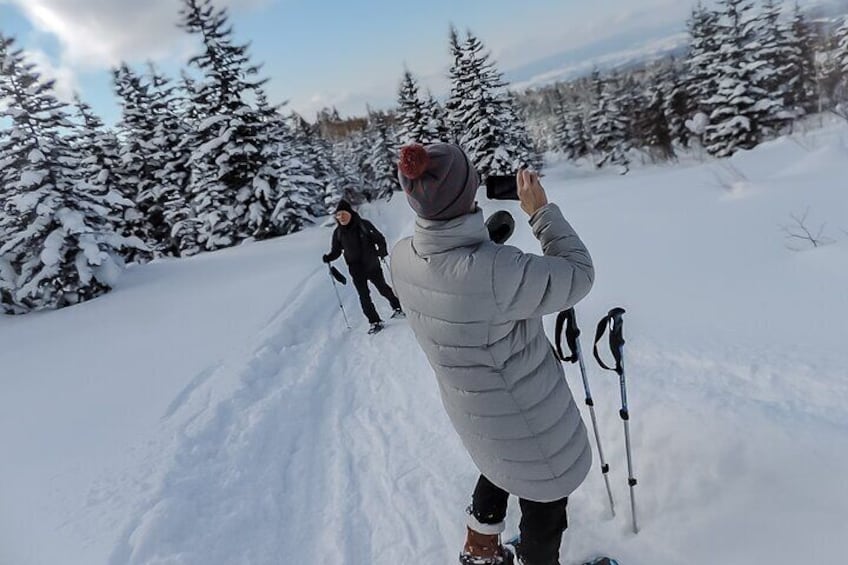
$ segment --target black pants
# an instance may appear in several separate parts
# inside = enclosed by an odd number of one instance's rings
[[[520,540],[517,551],[524,565],[559,565],[559,553],[563,534],[567,526],[567,497],[557,501],[543,503],[520,499],[521,517],[519,528]],[[471,512],[476,520],[483,524],[498,524],[505,519],[509,494],[493,484],[485,477],[481,475],[476,486],[472,500]]]
[[[349,269],[353,283],[358,293],[363,312],[372,324],[381,320],[371,299],[368,283],[371,282],[377,289],[380,294],[388,300],[393,309],[400,309],[400,303],[390,286],[386,282],[382,270],[379,266],[375,269],[366,269],[358,265],[351,264]]]

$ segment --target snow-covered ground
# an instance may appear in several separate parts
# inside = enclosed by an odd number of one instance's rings
[[[384,333],[369,338],[352,287],[341,290],[354,331],[347,331],[320,256],[328,247],[330,230],[317,227],[289,237],[181,261],[165,261],[130,270],[113,293],[96,301],[56,312],[0,320],[0,565],[72,565],[397,564],[454,563],[464,535],[463,511],[477,476],[441,408],[434,379],[405,322],[392,322]],[[710,162],[640,169],[625,177],[554,166],[543,181],[585,240],[597,263],[597,286],[579,309],[587,352],[593,325],[611,306],[625,306],[628,372],[641,533],[630,534],[617,378],[588,362],[619,513],[611,520],[598,467],[572,498],[562,563],[570,565],[604,551],[632,565],[842,562],[848,530],[848,291],[848,128],[843,125],[772,143],[725,163]],[[824,223],[832,245],[801,252],[788,251],[782,227],[807,210],[811,228]],[[364,211],[393,241],[411,232],[413,218],[402,196]],[[537,251],[527,224],[521,222],[512,244]],[[568,379],[577,396],[582,396],[579,374],[569,366]],[[509,529],[514,532],[517,515],[512,509]],[[505,206],[522,218],[515,203]],[[484,202],[487,213],[500,204]]]

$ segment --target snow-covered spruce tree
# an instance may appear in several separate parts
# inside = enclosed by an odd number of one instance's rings
[[[464,54],[464,46],[455,27],[451,25],[449,33],[449,45],[452,63],[449,72],[449,79],[451,83],[451,89],[445,104],[446,123],[450,134],[450,142],[457,144],[464,129],[464,124],[456,121],[460,115],[459,109],[463,101],[471,97],[471,85],[462,78],[468,74],[467,65],[468,61]]]
[[[469,32],[463,47],[463,63],[461,68],[464,72],[458,79],[458,86],[453,90],[465,93],[451,121],[463,130],[458,140],[474,166],[484,179],[490,175],[508,175],[515,171],[514,159],[507,153],[508,133],[507,99],[504,91],[506,84],[494,66],[480,41]]]
[[[421,98],[418,85],[411,73],[406,69],[399,89],[398,96],[397,122],[398,122],[397,134],[401,144],[415,142],[427,145],[438,140],[438,132],[434,131],[430,105],[428,101]]]
[[[258,92],[258,105],[268,127],[269,140],[264,149],[264,164],[259,176],[269,186],[258,185],[274,197],[267,200],[271,211],[269,229],[266,234],[256,233],[260,238],[293,233],[312,223],[315,215],[323,215],[323,180],[318,178],[323,174],[322,163],[326,158],[319,144],[301,138],[291,120],[283,117],[278,106],[270,106],[263,91]],[[301,122],[300,116],[293,116]]]
[[[80,160],[76,175],[79,181],[83,183],[109,206],[108,213],[104,217],[110,230],[120,233],[124,227],[124,220],[127,210],[132,210],[136,204],[123,196],[120,190],[118,172],[120,168],[120,149],[118,139],[114,132],[106,129],[101,119],[92,111],[91,107],[76,96],[75,101],[75,123],[69,141],[73,152]],[[127,243],[133,243],[136,248],[144,248],[143,242],[134,238]]]
[[[761,89],[764,98],[757,102],[767,110],[762,118],[762,123],[765,135],[777,134],[798,116],[787,109],[786,102],[793,77],[787,75],[790,56],[789,49],[781,22],[781,10],[774,0],[764,0],[760,14],[748,23],[753,43],[744,46],[754,70],[753,77],[755,85]]]
[[[548,149],[561,152],[566,155],[569,159],[573,159],[571,148],[571,135],[569,119],[570,115],[573,110],[563,93],[555,86],[549,96],[550,100],[549,104],[550,108],[547,112],[543,110],[542,113],[548,121],[547,130],[550,136]]]
[[[5,279],[12,271],[16,279],[13,293],[4,282],[3,301],[3,310],[11,313],[61,307],[91,299],[108,291],[119,273],[122,265],[118,249],[125,241],[108,226],[109,202],[79,178],[80,163],[64,133],[74,127],[67,117],[65,104],[58,101],[53,92],[53,81],[42,81],[33,66],[25,63],[22,51],[16,50],[12,41],[0,36],[0,96],[5,108],[0,116],[11,121],[11,132],[0,149],[0,158],[13,166],[12,173],[7,176],[1,254]]]
[[[327,155],[327,162],[329,166],[329,175],[324,188],[324,207],[325,213],[333,213],[341,199],[344,199],[354,204],[360,203],[364,198],[361,193],[363,184],[355,164],[355,160],[347,161],[342,157],[342,149],[340,145],[330,143],[327,139],[320,138],[319,141],[322,147],[321,151]]]
[[[365,163],[366,181],[368,185],[367,190],[370,194],[369,200],[382,199],[390,200],[396,191],[401,188],[397,178],[397,142],[395,134],[386,115],[380,112],[370,111],[368,125],[365,135],[369,149]]]
[[[364,159],[361,148],[363,144],[363,136],[361,132],[347,136],[332,145],[333,162],[337,165],[339,184],[342,188],[340,196],[356,205],[366,200],[366,196],[363,192],[366,185],[362,175]],[[334,196],[326,200],[327,212],[333,212],[338,202]]]
[[[323,193],[324,208],[327,213],[333,213],[340,200],[344,199],[354,204],[358,204],[364,198],[361,193],[363,184],[358,172],[355,159],[348,160],[342,156],[342,146],[333,143],[320,136],[317,140],[320,155],[326,171],[326,180]]]
[[[690,39],[689,49],[685,60],[687,92],[692,108],[692,114],[687,118],[685,125],[697,140],[703,144],[704,132],[710,116],[714,110],[714,105],[709,103],[718,88],[719,78],[719,70],[714,63],[718,56],[720,46],[718,42],[718,13],[705,7],[699,2],[694,8],[688,24]]]
[[[670,125],[666,113],[667,103],[664,84],[651,84],[641,98],[642,103],[636,114],[635,132],[637,136],[636,141],[639,145],[647,150],[654,162],[671,160],[676,157],[673,145],[673,139]]]
[[[550,112],[545,114],[549,122],[546,129],[550,137],[547,149],[561,152],[570,158],[568,147],[568,123],[567,119],[568,113],[565,98],[558,88],[554,88],[550,95]]]
[[[526,117],[513,94],[505,92],[507,98],[505,120],[507,130],[506,143],[508,152],[512,154],[514,164],[512,171],[516,171],[520,168],[530,168],[539,172],[543,167],[542,152],[530,135],[526,123]]]
[[[251,132],[260,150],[260,165],[256,170],[249,186],[243,186],[238,192],[238,201],[232,210],[233,219],[237,230],[235,238],[239,241],[250,238],[263,239],[283,235],[277,230],[285,221],[275,222],[272,214],[276,207],[279,195],[281,175],[284,160],[282,146],[286,139],[280,139],[281,135],[279,124],[282,120],[278,117],[277,108],[270,105],[264,90],[256,89],[256,105],[261,121]]]
[[[817,55],[817,74],[816,78],[818,102],[817,106],[820,111],[836,108],[843,96],[843,87],[845,75],[841,68],[841,54],[837,51],[838,35],[834,34],[824,38]]]
[[[842,77],[841,86],[841,99],[848,102],[848,16],[845,16],[842,24],[838,29],[836,33],[836,43],[835,60],[836,66]]]
[[[344,182],[339,176],[330,144],[320,134],[320,128],[318,124],[310,124],[301,116],[295,113],[290,117],[289,126],[293,136],[289,152],[292,165],[299,167],[298,171],[290,173],[302,179],[301,183],[304,191],[304,196],[308,199],[310,213],[317,218],[332,210],[328,209],[329,201],[338,202],[337,198],[338,194],[343,188],[339,185]]]
[[[201,39],[203,52],[189,60],[203,75],[203,79],[195,84],[193,102],[200,121],[195,132],[196,140],[191,159],[192,185],[192,205],[198,230],[196,238],[203,250],[213,250],[235,245],[244,238],[246,222],[250,215],[247,204],[254,189],[254,182],[263,164],[262,159],[264,138],[262,119],[246,98],[265,81],[250,81],[258,72],[258,67],[250,63],[247,46],[235,44],[226,9],[216,9],[212,0],[183,0],[180,27]]]
[[[186,118],[183,109],[187,103],[185,99],[186,93],[159,72],[154,66],[150,64],[149,75],[149,105],[154,124],[153,135],[151,141],[151,158],[158,168],[152,173],[155,181],[152,193],[141,197],[143,201],[152,202],[161,209],[164,216],[164,223],[170,231],[164,253],[170,255],[191,255],[199,251],[196,235],[194,214],[190,204],[190,160],[195,141],[191,124]]]
[[[581,104],[576,101],[574,101],[566,117],[568,132],[566,151],[572,160],[578,160],[583,158],[590,154],[591,150],[590,140],[585,127],[585,111]]]
[[[628,138],[631,146],[635,146],[638,141],[634,132],[637,113],[643,110],[648,101],[646,87],[636,77],[628,73],[614,73],[607,81],[610,95],[614,98],[621,114],[628,128]]]
[[[321,189],[311,170],[297,155],[308,148],[295,146],[295,137],[284,117],[279,112],[279,108],[269,104],[265,92],[260,89],[257,93],[257,106],[263,118],[266,139],[262,146],[263,164],[254,180],[252,193],[246,204],[249,215],[246,224],[249,230],[247,236],[262,239],[296,232],[313,221],[312,211]]]
[[[695,111],[694,105],[684,77],[678,68],[676,61],[672,61],[668,71],[662,75],[660,79],[664,95],[664,105],[663,109],[665,120],[667,121],[672,141],[678,143],[684,148],[688,148],[693,134],[686,125],[686,121],[691,118]]]
[[[165,221],[163,201],[156,176],[162,165],[156,159],[155,136],[156,122],[151,105],[150,85],[126,65],[122,64],[113,70],[113,83],[121,105],[122,117],[117,127],[120,140],[120,166],[116,168],[116,185],[120,193],[136,205],[125,210],[122,233],[136,237],[145,243],[145,249],[127,248],[125,258],[129,262],[143,263],[165,254],[172,247],[170,226]]]
[[[429,91],[425,100],[425,111],[429,119],[427,130],[430,134],[432,142],[450,142],[451,136],[447,121],[447,115],[443,107]]]
[[[782,33],[786,51],[788,55],[787,67],[784,71],[785,75],[790,78],[791,85],[787,93],[786,104],[788,108],[800,109],[807,113],[817,111],[818,99],[817,71],[816,66],[816,32],[813,25],[804,14],[799,5],[796,3],[792,17],[789,21],[782,24]]]
[[[369,165],[373,132],[371,131],[370,122],[367,122],[364,130],[353,134],[348,139],[344,146],[340,148],[344,154],[349,154],[350,161],[355,169],[357,177],[361,182],[359,193],[366,201],[371,202],[374,198],[374,192],[371,187],[372,183],[372,173]]]
[[[553,131],[555,139],[555,148],[565,154],[568,159],[576,161],[590,154],[590,146],[584,123],[584,110],[581,103],[575,97],[567,100],[559,90],[554,90],[552,116],[554,122]]]
[[[759,62],[753,59],[747,48],[755,42],[754,27],[749,25],[752,19],[752,5],[746,0],[721,0],[722,14],[718,26],[718,42],[722,46],[714,63],[720,80],[716,94],[705,102],[714,109],[710,115],[710,123],[706,130],[705,143],[708,151],[718,157],[732,156],[738,149],[751,149],[762,141],[768,118],[771,114],[773,102],[765,91],[757,85],[756,73]]]
[[[8,241],[14,221],[14,210],[6,206],[12,195],[11,185],[15,178],[13,171],[20,154],[17,150],[17,140],[12,137],[12,131],[0,120],[0,249]],[[18,306],[14,296],[17,286],[17,274],[12,264],[10,254],[0,254],[0,312],[21,313],[25,311]],[[11,47],[11,41],[0,36],[0,64],[2,65],[5,49]],[[4,98],[0,98],[0,116],[8,103]],[[0,73],[4,72],[1,66]]]
[[[451,74],[453,79],[451,94],[452,108],[449,120],[460,133],[458,141],[468,155],[472,163],[484,179],[490,175],[512,175],[519,167],[539,162],[538,155],[521,140],[530,138],[509,93],[505,89],[506,84],[479,40],[470,31],[462,48],[460,61]]]
[[[538,146],[544,151],[552,151],[565,152],[562,143],[565,137],[566,129],[565,117],[566,113],[565,98],[555,84],[548,90],[542,90],[541,97],[543,101],[540,105],[525,102],[526,111],[530,118],[527,125]]]
[[[587,127],[591,141],[592,150],[595,155],[595,165],[599,168],[610,165],[622,167],[622,174],[626,174],[629,170],[629,124],[617,101],[613,82],[603,80],[596,69],[593,74],[593,87],[595,95],[595,107],[589,116]]]

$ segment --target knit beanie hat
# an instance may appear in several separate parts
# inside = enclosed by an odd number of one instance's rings
[[[464,152],[456,144],[436,143],[425,147],[419,144],[406,145],[401,149],[398,167],[398,178],[412,208],[420,218],[439,221],[448,220],[470,213],[474,204],[479,183],[477,171],[473,168]]]
[[[351,205],[348,201],[342,199],[338,204],[336,209],[336,213],[343,211],[344,211],[348,212],[352,214],[353,213],[353,209]]]

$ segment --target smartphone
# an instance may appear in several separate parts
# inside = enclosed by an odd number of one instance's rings
[[[517,182],[515,175],[506,176],[498,175],[493,175],[488,177],[486,181],[487,193],[487,197],[492,200],[519,200]]]

